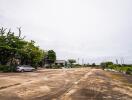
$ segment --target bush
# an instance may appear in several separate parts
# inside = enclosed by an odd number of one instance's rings
[[[99,65],[103,68],[102,69],[108,68],[109,65],[113,65],[113,62],[108,62],[110,61],[106,62],[103,62]]]
[[[128,68],[126,71],[126,74],[132,74],[132,69]]]
[[[10,67],[5,65],[1,65],[0,67],[0,71],[5,72],[10,72]]]
[[[124,66],[113,64],[115,65],[108,65],[107,69],[108,68],[109,69],[113,69],[120,72],[125,72],[127,74],[132,74],[132,66],[128,65],[129,66],[125,65],[126,66],[122,65]]]
[[[78,68],[83,67],[79,64],[75,64],[70,67],[74,68]]]
[[[114,69],[115,66],[113,65],[108,65],[108,69]]]
[[[0,71],[5,72],[15,72],[16,71],[16,67],[14,66],[1,65],[0,66]]]

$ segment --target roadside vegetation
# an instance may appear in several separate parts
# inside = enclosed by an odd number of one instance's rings
[[[120,65],[121,64],[115,64],[112,62],[103,62],[102,64],[101,62],[101,67],[104,69],[114,71],[121,72],[127,74],[132,74],[132,65],[128,65],[124,64]]]
[[[47,63],[51,65],[56,59],[56,53],[52,50],[46,51],[42,49],[38,46],[36,46],[35,41],[31,40],[32,41],[27,41],[26,42],[25,37],[22,37],[21,28],[18,28],[18,35],[11,31],[11,29],[7,30],[7,29],[2,27],[1,29],[0,27],[0,71],[8,72],[9,71],[15,71],[15,67],[18,65],[30,65],[36,68],[39,66],[43,67],[45,63]]]
[[[64,66],[59,65],[55,65],[54,63],[56,60],[56,52],[55,54],[54,50],[49,50],[47,51],[42,49],[38,46],[36,44],[34,40],[29,41],[25,40],[25,37],[23,37],[21,32],[21,28],[18,28],[18,35],[15,34],[17,33],[12,32],[10,28],[9,30],[7,29],[2,27],[1,29],[0,27],[0,71],[7,72],[15,71],[16,67],[16,66],[21,65],[30,65],[35,68],[39,67],[43,67],[43,66],[47,65],[46,68],[60,68],[64,67],[73,68],[87,67],[98,68],[106,69],[108,70],[120,72],[128,74],[132,74],[132,65],[128,65],[122,64],[124,65],[116,64],[112,63],[114,62],[104,62],[100,64],[100,66],[94,63],[90,65],[91,64],[82,64],[84,65],[77,64],[75,59],[68,59],[68,60]]]
[[[81,64],[76,64],[76,60],[72,59],[69,59],[68,62],[69,66],[71,66],[71,68],[79,68],[84,67],[97,68],[98,69],[99,68],[100,69],[112,71],[119,72],[123,72],[121,73],[132,75],[132,65],[122,64],[123,65],[119,64],[114,64],[114,63],[109,61],[105,62],[103,62],[99,65],[97,65],[94,63],[90,64],[86,64],[80,65]]]

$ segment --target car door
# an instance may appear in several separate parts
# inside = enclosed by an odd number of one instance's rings
[[[30,71],[33,69],[29,66],[28,69]]]
[[[29,70],[27,66],[24,66],[24,70],[26,71],[30,71]]]

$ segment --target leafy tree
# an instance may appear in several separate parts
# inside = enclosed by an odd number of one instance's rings
[[[113,65],[113,62],[108,62],[110,61],[106,62],[102,62],[100,65],[103,69],[108,68],[109,65]]]
[[[41,63],[45,56],[45,54],[44,50],[42,50],[37,46],[36,46],[34,41],[32,39],[29,43],[29,41],[25,41],[23,36],[22,38],[21,35],[21,28],[18,28],[19,32],[19,33],[18,37],[14,32],[11,32],[10,28],[8,31],[7,29],[2,27],[1,29],[0,27],[0,64],[5,65],[15,66],[18,62],[19,59],[20,64],[28,64],[34,66],[39,66],[40,63],[40,61]]]
[[[0,62],[3,64],[7,64],[5,63],[10,62],[12,64],[13,63],[13,59],[17,56],[19,49],[23,48],[23,46],[25,43],[25,41],[22,41],[24,40],[19,37],[21,36],[15,36],[13,32],[12,33],[10,29],[7,33],[6,30],[8,29],[1,28],[0,31],[0,56],[1,54],[0,59],[1,57]]]
[[[46,61],[47,61],[51,68],[51,65],[55,62],[56,58],[56,54],[53,50],[49,50],[47,53]]]
[[[26,46],[25,45],[25,49],[24,47],[21,54],[21,63],[24,64],[29,64],[33,66],[38,66],[41,61],[42,59],[43,61],[44,55],[44,51],[39,48],[40,47],[35,46],[35,42],[31,40],[32,41],[28,42]]]
[[[97,65],[94,63],[92,63],[92,67],[95,67]]]

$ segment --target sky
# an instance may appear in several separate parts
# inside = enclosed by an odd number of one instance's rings
[[[131,48],[132,41],[131,36],[132,38],[132,0],[0,0],[0,27],[10,28],[17,33],[17,26],[22,28],[23,37],[25,35],[27,40],[35,40],[37,45],[39,45],[42,49],[47,50],[53,49],[57,55],[57,59],[71,59],[69,58],[78,59],[79,57],[79,63],[91,63],[95,62],[98,63],[109,60],[114,61],[118,59],[120,63],[122,58],[125,63],[132,63],[132,46]]]

